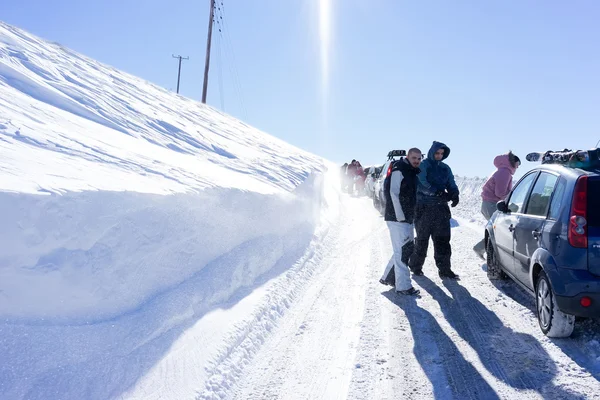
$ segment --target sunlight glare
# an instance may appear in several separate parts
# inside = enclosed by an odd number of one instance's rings
[[[329,71],[329,62],[331,38],[331,0],[319,0],[319,31],[320,45],[321,61],[322,87],[324,94],[327,90]]]

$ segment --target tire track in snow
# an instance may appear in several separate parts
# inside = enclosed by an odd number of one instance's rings
[[[230,334],[230,338],[225,340],[226,346],[210,365],[205,368],[208,377],[203,391],[198,394],[197,399],[218,399],[227,398],[229,390],[234,386],[233,384],[244,372],[246,366],[251,363],[252,359],[259,351],[277,324],[279,319],[285,315],[288,309],[297,297],[301,296],[321,263],[322,254],[325,250],[321,244],[311,244],[311,250],[293,267],[286,273],[284,278],[275,282],[259,306],[254,312],[250,322],[238,325]],[[320,237],[326,239],[330,232]]]
[[[353,370],[364,307],[364,286],[370,254],[369,247],[374,245],[371,235],[374,219],[368,217],[365,223],[361,209],[366,207],[367,201],[345,198],[345,209],[340,220],[338,241],[328,246],[329,253],[321,261],[327,267],[316,276],[310,286],[290,309],[252,364],[247,370],[248,374],[239,381],[233,397],[237,399],[325,399],[346,398]]]
[[[382,265],[384,261],[382,246],[385,231],[379,225],[372,233],[375,239],[375,245],[371,246],[370,263],[367,286],[367,294],[365,300],[365,311],[361,326],[360,341],[348,397],[355,399],[386,399],[391,398],[389,386],[381,383],[388,381],[389,359],[389,349],[386,335],[389,330],[389,319],[382,309],[380,298],[373,293],[381,287],[375,276],[376,266]]]
[[[424,391],[430,393],[423,384],[423,373],[417,361],[404,351],[397,352],[397,343],[405,343],[412,341],[408,321],[398,317],[398,308],[394,305],[389,303],[383,295],[390,288],[381,285],[378,281],[383,270],[392,252],[388,229],[383,222],[379,222],[373,234],[376,238],[376,245],[371,248],[371,260],[365,304],[365,316],[361,325],[361,338],[356,363],[360,368],[355,369],[348,398],[355,399],[392,399],[405,396],[411,396]]]

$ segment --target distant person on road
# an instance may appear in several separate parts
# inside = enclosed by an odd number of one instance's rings
[[[422,153],[418,148],[411,148],[406,157],[393,162],[389,174],[384,181],[384,193],[386,197],[385,220],[389,230],[392,242],[393,254],[381,278],[380,283],[394,286],[397,293],[405,295],[417,295],[421,292],[411,285],[410,272],[407,264],[414,247],[414,219],[416,202],[417,176],[420,171],[419,167],[421,163]]]
[[[415,250],[410,259],[409,265],[414,275],[420,276],[424,274],[422,270],[426,257],[430,236],[434,246],[434,257],[440,278],[458,279],[458,275],[451,270],[451,228],[450,223],[451,213],[447,203],[451,201],[451,206],[455,207],[459,202],[459,190],[455,182],[451,168],[443,162],[450,155],[450,148],[443,143],[434,141],[425,160],[421,164],[421,171],[418,176],[417,201],[415,216],[415,225],[416,231]]]
[[[353,159],[347,168],[347,172],[348,192],[349,194],[353,194],[354,190],[354,179],[356,174],[357,164],[357,160]]]
[[[347,187],[348,182],[347,181],[347,169],[349,164],[348,163],[344,163],[341,167],[340,175],[341,187],[342,191],[345,191]]]
[[[521,163],[519,157],[509,151],[508,153],[496,156],[494,160],[494,165],[497,169],[488,179],[483,186],[481,194],[482,199],[481,212],[488,221],[496,210],[498,202],[505,199],[512,189],[513,180],[513,176]],[[485,239],[483,239],[475,245],[473,249],[480,258],[484,259],[485,247]]]
[[[358,195],[363,195],[364,193],[365,181],[366,177],[364,169],[359,161],[357,161],[357,166],[355,180],[354,179],[355,187],[356,191],[357,189]]]

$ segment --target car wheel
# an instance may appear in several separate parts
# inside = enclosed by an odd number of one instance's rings
[[[498,260],[497,260],[491,238],[489,238],[486,245],[487,267],[487,275],[489,279],[494,280],[502,280],[507,278],[507,276],[501,268]]]
[[[547,276],[544,271],[541,271],[536,282],[536,307],[539,324],[542,331],[547,337],[560,338],[569,337],[574,330],[575,316],[566,314],[559,310]]]

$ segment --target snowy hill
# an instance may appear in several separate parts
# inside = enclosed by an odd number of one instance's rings
[[[306,214],[289,212],[304,206],[289,194],[302,183],[314,185],[312,173],[324,169],[324,161],[206,106],[177,95],[7,25],[0,25],[0,191],[21,193],[0,195],[4,220],[0,257],[3,294],[17,303],[3,301],[0,311],[3,315],[45,317],[49,318],[83,316],[87,320],[114,315],[138,305],[160,291],[192,275],[214,258],[247,241],[270,232],[278,234],[306,222]],[[64,197],[27,196],[26,193],[67,193]],[[180,192],[197,195],[165,197],[149,195]],[[251,232],[232,229],[237,226],[252,226]],[[202,246],[201,254],[190,251],[196,246]],[[115,287],[113,277],[119,274],[119,285]],[[259,203],[264,209],[256,216],[256,208]],[[148,271],[161,271],[147,279]],[[177,265],[177,272],[170,270],[173,263]],[[131,245],[114,245],[122,241]],[[230,218],[231,225],[222,224]]]
[[[0,22],[0,189],[21,192],[92,190],[125,190],[148,193],[188,192],[211,187],[231,187],[265,193],[271,193],[291,190],[306,178],[310,171],[322,169],[322,160],[211,108],[180,96],[52,43],[47,42]]]
[[[128,389],[161,354],[145,351],[134,357],[140,365],[123,374],[131,358],[111,363],[105,379],[95,383],[103,366],[97,363],[118,342],[122,352],[133,354],[146,345],[167,350],[174,334],[203,315],[280,274],[288,271],[309,247],[322,216],[324,160],[270,136],[212,108],[181,96],[0,22],[0,238],[0,319],[6,323],[0,329],[3,340],[0,351],[0,398],[45,398],[48,390],[61,393],[60,398],[104,398]]]

